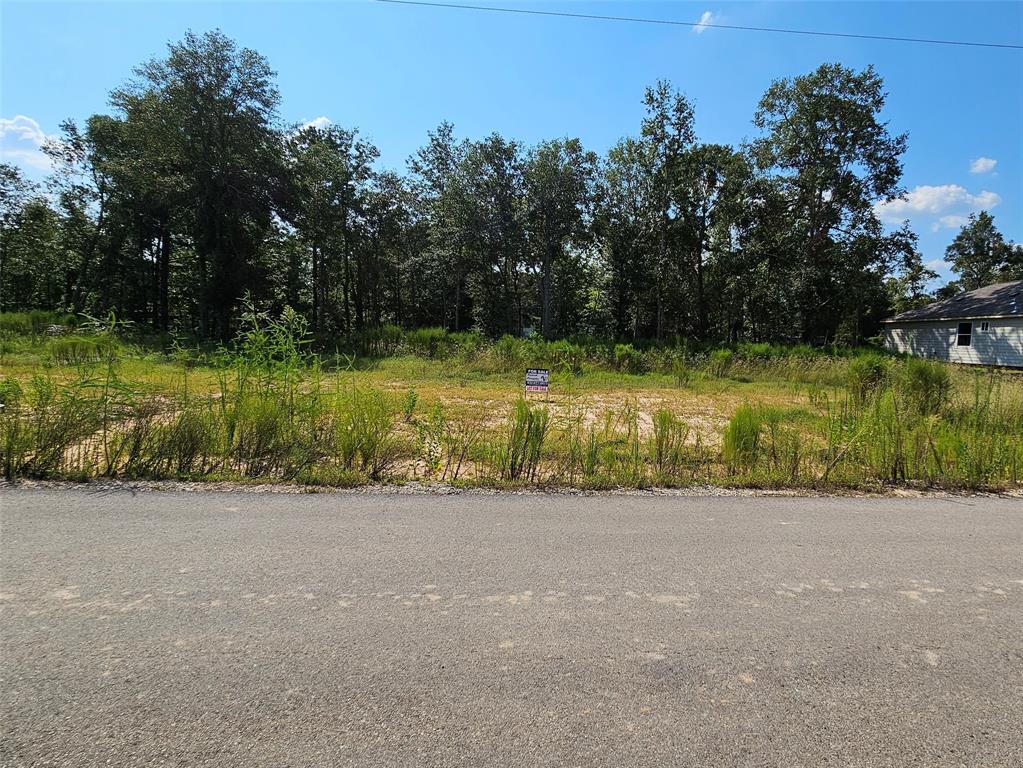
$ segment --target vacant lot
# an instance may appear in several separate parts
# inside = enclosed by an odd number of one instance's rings
[[[9,335],[3,346],[2,461],[7,477],[82,478],[105,476],[164,478],[266,479],[340,485],[411,479],[490,485],[565,484],[596,488],[703,483],[777,487],[870,487],[905,484],[968,488],[1018,487],[1023,470],[1023,378],[1013,373],[958,369],[938,363],[890,358],[875,351],[830,350],[751,344],[713,349],[669,345],[640,349],[621,344],[528,341],[507,337],[492,343],[470,334],[418,331],[366,342],[348,353],[311,354],[303,332],[285,320],[255,319],[230,347],[203,351],[145,345],[107,328],[51,338],[41,335]],[[532,365],[551,369],[551,393],[522,398],[523,374]]]

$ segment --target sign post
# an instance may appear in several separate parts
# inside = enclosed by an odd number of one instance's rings
[[[528,368],[526,372],[525,379],[525,390],[526,394],[533,392],[548,394],[549,390],[549,369]]]

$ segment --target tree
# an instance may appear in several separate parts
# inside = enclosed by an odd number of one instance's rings
[[[968,291],[1001,281],[1023,279],[1023,246],[1007,243],[1002,235],[995,226],[993,217],[984,210],[977,214],[971,214],[969,219],[946,250],[945,258],[959,277],[956,288],[961,291]]]
[[[377,168],[378,151],[355,131],[335,126],[280,127],[274,74],[263,57],[215,32],[186,36],[111,95],[112,112],[62,126],[62,136],[45,147],[57,168],[42,199],[12,169],[0,167],[0,308],[45,307],[100,314],[110,310],[160,331],[185,330],[213,339],[230,335],[245,294],[263,310],[303,312],[321,337],[367,340],[362,331],[387,323],[478,330],[493,337],[538,328],[546,338],[582,332],[626,340],[763,340],[855,343],[874,332],[881,317],[926,301],[932,278],[907,227],[886,232],[875,214],[876,205],[898,196],[905,136],[893,135],[881,118],[886,98],[879,75],[827,63],[811,73],[773,82],[753,117],[761,134],[741,148],[696,142],[692,104],[665,80],[644,91],[645,113],[636,136],[623,138],[600,159],[574,139],[548,140],[528,147],[496,133],[476,141],[456,138],[450,123],[440,123],[401,174]],[[946,254],[962,279],[944,291],[1023,275],[1023,249],[1006,242],[982,212],[959,235]]]
[[[7,163],[0,163],[0,311],[4,311],[15,307],[15,295],[11,276],[12,262],[11,241],[19,232],[26,204],[34,192],[34,185],[25,179],[17,168]]]
[[[428,134],[428,143],[409,158],[410,188],[414,220],[422,235],[422,247],[413,254],[409,273],[412,278],[408,286],[417,321],[421,324],[438,324],[458,331],[463,329],[464,319],[472,315],[466,305],[467,299],[466,282],[474,267],[469,246],[469,229],[465,225],[466,206],[464,171],[469,142],[455,140],[453,124],[445,122]]]
[[[359,258],[360,222],[363,216],[368,185],[373,176],[372,165],[379,153],[374,146],[358,138],[358,132],[333,126],[322,128],[310,126],[290,137],[287,142],[288,162],[291,182],[290,217],[311,251],[312,325],[314,330],[331,330],[349,333],[356,327],[361,329],[365,325],[364,308],[365,278],[364,259]],[[353,303],[355,307],[355,324],[352,317]]]
[[[581,272],[580,253],[587,239],[596,157],[592,152],[585,152],[577,139],[543,142],[527,151],[523,172],[526,202],[526,229],[532,263],[540,265],[541,283],[541,331],[545,338],[553,338],[556,320],[564,321],[572,306],[573,280]],[[557,318],[553,311],[555,281],[559,278],[562,302]]]
[[[452,226],[460,229],[459,244],[465,251],[468,267],[467,290],[471,303],[472,317],[477,328],[490,335],[521,334],[524,327],[524,297],[532,292],[528,275],[523,270],[527,254],[524,227],[522,157],[520,145],[495,133],[481,141],[470,143],[461,161],[450,192]]]
[[[804,340],[834,339],[844,321],[855,341],[866,301],[885,272],[882,228],[872,208],[878,200],[891,200],[900,194],[901,158],[906,146],[906,135],[891,135],[879,116],[886,98],[881,77],[869,66],[860,73],[837,64],[824,64],[811,74],[774,81],[761,100],[753,123],[767,134],[753,142],[752,153],[761,171],[776,174],[778,189],[786,202],[786,249],[795,263],[791,276],[796,329]]]
[[[142,124],[146,154],[159,153],[157,166],[176,179],[181,203],[180,222],[190,233],[196,256],[200,332],[222,338],[229,336],[232,317],[243,294],[256,280],[260,247],[271,227],[273,212],[281,194],[280,138],[275,126],[279,99],[270,65],[259,53],[239,46],[218,31],[198,36],[189,32],[181,42],[170,45],[166,59],[153,59],[135,70],[136,79],[112,94],[112,103],[132,122]]]
[[[609,325],[605,330],[611,337],[638,339],[644,320],[644,297],[651,295],[650,287],[656,279],[651,269],[655,260],[652,255],[652,234],[647,225],[649,220],[648,207],[652,197],[650,176],[646,173],[643,161],[644,149],[636,139],[625,138],[611,148],[600,170],[594,219],[592,227],[599,244],[599,251],[605,274],[605,300]]]
[[[684,95],[674,90],[669,82],[661,80],[653,87],[646,90],[644,102],[648,113],[640,125],[646,170],[650,177],[652,228],[656,236],[653,272],[655,283],[653,287],[656,299],[655,322],[655,338],[663,339],[665,322],[664,313],[665,295],[668,279],[670,239],[679,219],[679,196],[685,155],[695,139],[693,108]]]
[[[706,338],[710,330],[706,272],[706,261],[717,250],[729,247],[732,237],[732,228],[741,211],[741,199],[749,178],[749,168],[745,157],[728,146],[701,143],[687,153],[684,164],[685,184],[683,200],[688,223],[685,230],[688,235],[691,267],[695,280],[695,323],[691,329],[698,339]]]
[[[65,307],[65,291],[64,256],[60,235],[60,223],[57,215],[43,198],[34,197],[26,200],[16,215],[13,229],[4,232],[0,254],[0,311],[39,309],[59,310]],[[2,216],[10,221],[5,210]]]

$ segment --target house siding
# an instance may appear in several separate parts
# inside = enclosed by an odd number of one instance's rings
[[[1023,317],[1006,318],[963,318],[955,320],[896,322],[886,324],[883,333],[886,348],[896,352],[957,363],[1023,367]],[[958,322],[973,322],[973,330],[970,347],[956,346]],[[981,331],[981,322],[989,322],[988,331]]]

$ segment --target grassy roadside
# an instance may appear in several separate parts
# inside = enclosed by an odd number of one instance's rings
[[[935,363],[889,358],[870,351],[844,352],[757,345],[704,349],[502,339],[493,344],[468,334],[449,334],[433,329],[359,340],[349,354],[313,355],[302,319],[291,314],[274,320],[251,313],[231,350],[161,352],[133,343],[114,326],[82,328],[61,336],[0,325],[0,468],[7,478],[73,479],[114,478],[269,481],[334,486],[426,480],[460,486],[618,488],[714,486],[742,488],[862,489],[896,486],[977,489],[1019,488],[1023,474],[1023,377],[1013,373],[960,369]],[[552,395],[527,401],[521,397],[522,370],[530,365],[552,368]]]

